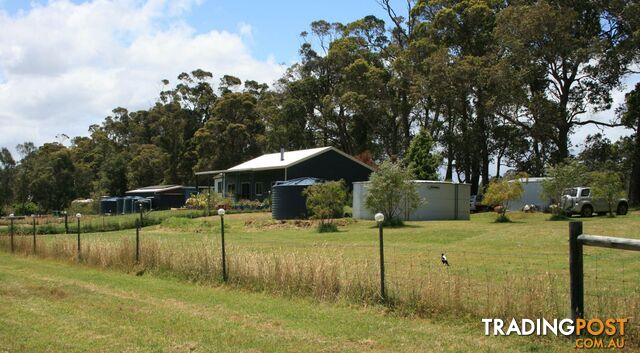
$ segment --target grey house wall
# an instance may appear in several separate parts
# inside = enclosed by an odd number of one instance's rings
[[[511,211],[515,211],[520,210],[526,205],[530,205],[532,204],[537,206],[539,210],[546,210],[551,203],[551,200],[547,199],[542,196],[542,185],[541,180],[535,179],[537,180],[521,181],[523,188],[523,193],[521,198],[517,200],[512,201],[507,205],[507,209]]]
[[[407,217],[405,213],[401,211],[401,218],[405,220],[470,220],[470,184],[464,184],[445,182],[416,180],[416,187],[421,199],[423,200],[417,209]],[[366,209],[365,200],[367,196],[369,182],[355,182],[353,185],[353,217],[357,219],[373,219],[375,211]]]
[[[347,187],[351,188],[353,183],[359,181],[364,181],[368,180],[369,176],[372,172],[372,170],[333,150],[330,150],[326,152],[288,168],[287,173],[287,179],[292,179],[302,177],[312,177],[327,180],[337,180],[344,179],[346,183]]]
[[[242,198],[242,184],[249,184],[250,194],[247,198],[253,200],[258,200],[263,201],[264,199],[269,197],[272,185],[277,181],[284,180],[285,174],[284,169],[279,170],[270,170],[251,172],[231,172],[226,174],[224,178],[224,188],[226,196],[239,200]],[[256,194],[256,183],[262,183],[262,188],[263,190],[261,195]],[[230,184],[235,186],[235,192],[233,193],[228,192]]]

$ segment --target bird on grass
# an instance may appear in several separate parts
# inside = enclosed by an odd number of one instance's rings
[[[449,264],[447,258],[443,252],[441,255],[441,261],[443,265],[449,266]]]

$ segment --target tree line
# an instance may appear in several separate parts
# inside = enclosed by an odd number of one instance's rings
[[[225,75],[215,83],[214,74],[200,69],[180,74],[174,83],[166,79],[155,104],[147,110],[131,111],[119,106],[99,124],[89,126],[89,135],[71,138],[69,146],[53,142],[38,147],[28,141],[18,146],[16,158],[4,147],[0,154],[0,205],[3,209],[15,203],[34,202],[43,210],[65,209],[73,198],[123,194],[128,189],[155,184],[194,184],[194,171],[227,168],[266,152],[332,145],[372,165],[387,160],[402,162],[422,177],[438,177],[438,168],[442,167],[441,179],[470,183],[474,195],[507,169],[543,177],[549,168],[572,158],[582,160],[591,170],[614,168],[630,189],[631,200],[640,202],[640,86],[627,95],[626,103],[608,123],[585,119],[589,110],[600,111],[612,108],[612,90],[619,88],[622,80],[635,72],[640,56],[640,5],[639,1],[598,0],[594,1],[560,0],[527,1],[469,0],[410,0],[403,9],[392,7],[389,0],[378,0],[388,15],[385,20],[370,15],[350,23],[312,22],[309,31],[301,32],[300,58],[272,85]],[[633,130],[633,136],[611,142],[600,134],[590,135],[581,154],[572,156],[570,136],[578,126],[625,126]],[[496,174],[490,173],[490,165],[496,165]]]

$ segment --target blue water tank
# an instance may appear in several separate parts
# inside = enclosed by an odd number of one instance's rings
[[[100,213],[103,214],[116,214],[117,212],[117,198],[111,197],[105,197],[100,200]]]
[[[324,182],[320,178],[304,177],[285,181],[277,181],[272,188],[271,199],[272,218],[277,220],[294,219],[304,219],[308,217],[306,205],[306,199],[302,193],[308,186]]]

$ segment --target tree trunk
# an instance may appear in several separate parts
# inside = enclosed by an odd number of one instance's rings
[[[635,134],[635,142],[631,178],[630,176],[629,200],[630,204],[635,205],[640,204],[640,132],[640,119],[638,119],[637,126]]]

